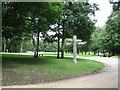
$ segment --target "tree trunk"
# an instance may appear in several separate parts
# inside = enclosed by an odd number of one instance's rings
[[[82,50],[82,54],[83,56],[83,52]]]
[[[23,44],[21,40],[20,52],[23,52]]]
[[[64,21],[63,22],[63,29],[62,34],[62,38],[61,51],[61,58],[64,59],[64,39],[65,41],[64,34],[65,30]]]
[[[61,49],[61,58],[64,59],[64,40],[66,39],[62,38],[62,42]]]
[[[17,52],[17,46],[15,42],[13,48],[14,52]]]
[[[111,54],[112,53],[108,52],[109,54],[107,55],[111,56]]]
[[[60,34],[58,29],[58,49],[57,58],[60,58],[60,53],[59,55],[60,51],[60,39],[59,34]]]
[[[112,51],[112,56],[115,56],[115,51]]]
[[[3,52],[6,52],[6,41],[4,37],[3,42]]]
[[[13,52],[13,45],[14,45],[11,39],[9,46],[9,48],[10,50],[8,51]]]
[[[36,46],[34,37],[32,36],[33,43],[34,49],[34,56],[35,58],[37,53],[36,52]]]
[[[99,50],[98,52],[98,57],[99,55]]]
[[[9,48],[9,52],[12,52],[12,45],[10,43]]]
[[[38,56],[39,52],[39,33],[41,32],[37,32],[37,51],[36,58],[38,58],[39,54]]]

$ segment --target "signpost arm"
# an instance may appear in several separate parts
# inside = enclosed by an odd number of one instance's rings
[[[74,34],[73,39],[67,39],[68,41],[72,41],[73,45],[73,62],[76,63],[77,63],[77,44],[86,44],[88,42],[80,42],[83,40],[79,39],[77,41],[77,36],[75,35]],[[72,43],[67,43],[65,44],[70,45]]]

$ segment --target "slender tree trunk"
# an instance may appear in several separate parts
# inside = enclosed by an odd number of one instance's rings
[[[111,54],[110,51],[109,53],[108,51],[110,57]]]
[[[99,50],[98,52],[98,57],[99,55]]]
[[[35,58],[37,53],[36,52],[36,48],[35,39],[32,35],[32,39],[34,48],[34,56]]]
[[[83,52],[82,50],[82,54],[83,56]]]
[[[61,50],[61,58],[64,59],[64,42],[65,38],[64,37],[65,29],[65,25],[64,24],[65,24],[63,20],[63,25],[62,37]]]
[[[16,51],[17,53],[17,46],[15,42],[13,49],[15,53]]]
[[[20,52],[23,52],[23,44],[21,40]]]
[[[13,48],[14,44],[13,43],[11,39],[10,43],[9,47],[10,45],[10,52],[13,52]]]
[[[62,38],[62,43],[61,47],[62,45],[61,50],[61,57],[63,60],[64,56],[64,40],[66,39]]]
[[[10,43],[9,48],[9,52],[12,52],[12,45]]]
[[[58,42],[58,47],[57,50],[58,48],[57,53],[57,57],[59,60],[60,56],[60,20],[59,18],[58,29],[58,39],[57,44]]]
[[[60,58],[60,39],[59,34],[60,34],[58,29],[58,49],[57,58]]]
[[[37,53],[36,58],[38,58],[39,54],[38,56],[39,52],[39,33],[41,32],[37,32]]]
[[[6,41],[4,37],[3,42],[3,52],[6,52]]]
[[[115,54],[115,51],[112,51],[112,56],[116,55]]]

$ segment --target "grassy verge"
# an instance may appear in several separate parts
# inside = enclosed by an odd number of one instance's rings
[[[70,77],[82,74],[89,72],[91,72],[95,70],[102,69],[104,66],[105,65],[100,62],[90,60],[80,59],[79,58],[77,64],[73,63],[72,59],[70,58],[60,59],[56,59],[56,57],[44,56],[39,57],[39,60],[34,60],[32,57],[34,56],[26,55],[15,55],[3,54],[2,57],[3,57],[2,64],[3,75],[2,78],[3,78],[2,83],[4,85],[8,85],[25,84],[34,84],[44,82],[53,81],[61,79],[70,78]]]
[[[90,57],[100,57],[102,56],[94,55],[83,55],[80,53],[81,54],[77,54],[77,56]],[[42,53],[45,55],[57,55],[57,53]],[[64,55],[69,56],[73,56],[73,54],[69,54],[65,53]]]
[[[91,55],[86,54],[86,55],[81,53],[79,54],[77,54],[77,56],[88,57],[103,57],[103,55],[94,55],[92,52]],[[50,55],[57,55],[57,53],[55,52],[39,52],[39,54]],[[64,53],[66,54],[63,55],[68,56],[73,56],[73,54]],[[25,52],[26,55],[26,53],[29,54],[34,54],[34,52],[33,52],[27,51],[29,52]],[[120,58],[120,56],[112,56],[110,57],[116,58]],[[9,54],[6,52],[0,52],[0,54]],[[19,52],[19,54],[21,53],[23,52]]]
[[[87,55],[88,54],[85,55],[81,53],[79,54],[77,54],[77,56],[88,57],[103,57],[103,55],[93,55],[95,54]],[[48,53],[50,52],[45,53],[43,52],[44,55],[57,55],[57,53]],[[63,55],[68,56],[73,56],[73,54],[68,54],[66,53]],[[120,58],[120,56],[112,56],[110,57],[116,58]]]
[[[120,56],[111,56],[114,58],[120,58]]]

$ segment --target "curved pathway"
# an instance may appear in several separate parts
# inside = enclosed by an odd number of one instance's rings
[[[114,58],[100,57],[79,57],[77,58],[89,59],[98,61],[102,62],[106,64],[106,67],[102,70],[97,73],[92,74],[83,76],[81,77],[79,77],[68,79],[63,80],[54,82],[46,83],[42,84],[30,85],[25,85],[9,86],[4,86],[1,88],[118,88],[118,58]]]

